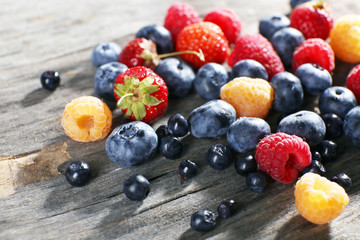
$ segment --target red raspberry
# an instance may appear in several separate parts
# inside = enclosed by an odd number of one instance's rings
[[[319,38],[314,38],[312,39],[308,39],[296,49],[293,55],[293,70],[295,71],[301,65],[307,63],[311,63],[316,64],[325,69],[330,73],[334,70],[335,66],[335,58],[334,53],[332,49],[328,43],[323,40]]]
[[[212,22],[216,24],[221,28],[230,44],[235,43],[239,36],[240,36],[241,28],[242,24],[241,23],[240,17],[231,9],[216,9],[206,14],[205,18],[204,16],[204,21],[207,21]]]
[[[304,4],[297,6],[292,12],[290,16],[290,20],[291,22],[289,26],[297,29],[302,32],[305,38],[320,38],[324,40],[328,38],[331,30],[334,24],[334,20],[330,12],[326,3],[322,1],[311,1]]]
[[[259,62],[264,66],[267,71],[269,76],[269,81],[272,77],[272,76],[280,72],[284,72],[284,67],[279,56],[277,54],[268,40],[260,34],[255,34],[251,35],[245,35],[240,37],[236,42],[233,50],[231,54],[228,59],[228,63],[230,67],[231,67],[239,61],[246,59],[251,59],[255,60]]]
[[[177,37],[181,30],[185,27],[191,24],[196,23],[201,21],[200,15],[199,14],[191,5],[184,3],[173,3],[168,9],[167,14],[165,18],[164,27],[168,29],[170,32],[172,36],[173,42],[176,43]]]
[[[302,171],[307,166],[311,163],[311,154],[309,145],[301,138],[295,135],[290,135],[280,132],[265,137],[261,140],[256,149],[255,158],[261,170],[268,173],[272,178],[286,184],[295,181],[298,176],[298,171]]]
[[[347,77],[346,83],[346,87],[351,90],[354,94],[356,98],[358,103],[360,103],[360,64],[356,66],[350,71],[350,72]]]

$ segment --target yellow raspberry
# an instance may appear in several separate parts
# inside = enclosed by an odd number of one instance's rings
[[[334,26],[330,34],[330,44],[336,56],[337,57],[345,62],[354,63],[360,62],[360,15],[345,15],[340,18],[336,21]]]
[[[296,183],[295,190],[295,201],[296,207],[300,214],[306,219],[310,222],[317,224],[324,224],[329,222],[336,218],[343,210],[349,201],[349,197],[345,191],[341,186],[336,183],[331,181],[326,178],[314,173],[309,172],[302,176],[300,180]]]
[[[274,96],[274,92],[272,87],[269,82],[263,79],[258,78],[242,77],[235,78],[226,84],[221,88],[220,95],[221,99],[231,104],[235,109],[238,117],[252,117],[265,118],[271,108]]]
[[[108,107],[104,102],[97,98],[92,96],[84,96],[72,100],[71,102],[66,105],[63,114],[61,122],[66,134],[71,138],[76,141],[83,142],[96,141],[102,139],[107,136],[111,128],[112,120],[112,113]]]

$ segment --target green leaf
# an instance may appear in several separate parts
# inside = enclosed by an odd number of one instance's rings
[[[131,78],[131,85],[132,89],[137,88],[138,88],[138,87],[140,83],[140,82],[137,76],[135,76]]]
[[[131,116],[132,112],[132,110],[130,106],[129,108],[127,108],[126,114],[123,116],[127,118]]]
[[[147,77],[140,82],[140,88],[147,86],[148,86],[152,85],[154,81],[154,77],[152,76],[148,76],[150,77]]]
[[[149,86],[145,86],[141,88],[140,89],[141,93],[143,96],[146,95],[153,93],[159,90],[159,86],[157,85],[151,85]]]
[[[131,88],[131,86],[132,78],[128,76],[125,76],[124,79],[124,84],[127,88]]]
[[[150,95],[145,95],[143,99],[143,103],[146,105],[151,106],[155,106],[161,103],[161,101],[160,101],[156,98]]]
[[[133,112],[136,119],[140,121],[141,120],[146,116],[146,109],[144,104],[140,102],[135,102],[137,103],[132,104],[132,112]]]
[[[128,89],[125,85],[121,84],[115,84],[114,92],[120,97],[128,93]]]

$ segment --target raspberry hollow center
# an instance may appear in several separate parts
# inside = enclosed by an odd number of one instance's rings
[[[85,115],[82,116],[76,120],[78,127],[82,129],[91,129],[94,125],[94,120],[93,116]]]

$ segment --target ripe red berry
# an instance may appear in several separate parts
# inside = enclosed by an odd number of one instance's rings
[[[360,64],[356,66],[350,71],[350,72],[347,77],[346,83],[346,87],[351,90],[354,94],[356,98],[358,103],[360,103]]]
[[[256,151],[255,158],[261,170],[269,174],[274,179],[283,183],[289,183],[295,181],[298,176],[298,172],[302,170],[311,163],[311,154],[309,145],[301,138],[295,135],[290,135],[279,131],[278,133],[269,135],[263,138],[257,146]]]
[[[290,26],[297,29],[302,32],[305,38],[320,38],[324,40],[328,38],[331,30],[334,24],[334,20],[332,16],[326,3],[322,1],[311,1],[304,4],[297,6],[292,12],[290,16],[290,22],[291,20]]]
[[[267,71],[269,76],[269,81],[272,77],[272,76],[280,72],[284,72],[284,67],[279,56],[277,54],[269,41],[260,34],[255,34],[251,35],[245,35],[240,37],[236,42],[233,50],[231,54],[228,59],[228,63],[230,67],[231,67],[241,60],[247,59],[251,59],[255,60],[259,62],[264,66]]]
[[[332,49],[328,43],[323,40],[319,38],[314,38],[312,39],[308,39],[296,49],[293,55],[293,70],[296,71],[299,66],[305,63],[312,63],[318,65],[323,68],[325,68],[330,74],[334,70],[335,66],[335,58],[334,53]]]
[[[239,36],[240,36],[241,30],[241,26],[242,26],[240,18],[232,9],[216,9],[212,11],[211,11],[204,16],[204,21],[206,21],[214,23],[220,27],[221,28],[230,44],[235,43]]]

